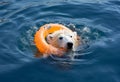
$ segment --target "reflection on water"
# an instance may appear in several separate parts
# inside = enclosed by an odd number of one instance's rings
[[[63,81],[76,82],[108,82],[106,81],[113,82],[120,82],[119,75],[120,77],[119,71],[120,67],[119,66],[120,54],[119,56],[120,50],[119,52],[120,46],[119,42],[120,40],[120,22],[119,24],[120,18],[120,1],[118,0],[81,0],[44,0],[18,0],[20,1],[14,0],[1,0],[0,3],[0,82],[7,82],[11,81],[16,82],[16,81],[21,82],[30,81],[28,82],[49,81],[55,81],[59,82]],[[34,35],[38,28],[43,25],[47,23],[59,23],[64,25],[78,32],[82,39],[82,45],[80,47],[78,52],[71,52],[69,57],[63,58],[59,58],[54,56],[47,58],[35,58],[34,55],[36,52],[36,48],[33,42]]]

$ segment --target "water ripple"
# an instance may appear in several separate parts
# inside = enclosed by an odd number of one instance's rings
[[[57,81],[59,80],[73,82],[71,81],[80,82],[107,82],[105,81],[114,82],[119,82],[119,65],[120,55],[119,57],[120,50],[119,52],[120,47],[119,43],[120,39],[120,22],[119,24],[120,18],[120,1],[118,0],[112,1],[114,0],[57,0],[48,0],[50,1],[42,0],[18,0],[20,1],[14,0],[2,0],[0,3],[0,71],[0,82],[17,81],[21,81],[20,74],[24,76],[22,81],[30,81],[28,78],[33,78],[30,82],[43,81],[48,81],[48,79],[42,77],[45,76],[51,80],[49,81]],[[90,44],[83,47],[81,51],[73,53],[76,55],[81,55],[75,57],[77,61],[61,61],[54,59],[50,58],[43,59],[45,58],[35,58],[34,55],[37,49],[34,44],[33,40],[35,32],[39,29],[39,27],[47,23],[59,23],[64,25],[69,26],[69,24],[74,24],[75,28],[79,35],[81,35],[84,44]]]

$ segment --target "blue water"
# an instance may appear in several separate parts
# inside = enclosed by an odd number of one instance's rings
[[[0,82],[120,82],[120,0],[0,0]],[[77,59],[81,61],[70,61],[66,62],[57,60],[53,60],[52,58],[36,58],[34,57],[36,50],[35,46],[33,42],[33,36],[37,29],[42,25],[47,23],[60,23],[66,25],[70,24],[70,23],[74,24],[76,28],[81,30],[85,27],[88,27],[91,31],[91,32],[83,36],[84,38],[88,37],[90,42],[89,48],[83,50],[86,52],[92,52],[87,54],[79,56]],[[82,51],[77,54],[83,53]],[[80,34],[80,31],[77,32]]]

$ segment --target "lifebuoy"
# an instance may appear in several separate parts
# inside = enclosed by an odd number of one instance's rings
[[[36,46],[40,53],[41,52],[43,54],[47,54],[48,55],[52,54],[55,55],[59,55],[57,56],[64,54],[65,52],[65,50],[63,49],[59,49],[47,43],[45,39],[47,35],[56,31],[64,29],[65,30],[71,31],[71,32],[73,31],[64,26],[60,24],[54,24],[50,23],[52,24],[46,24],[40,27],[40,29],[35,33],[34,40]]]

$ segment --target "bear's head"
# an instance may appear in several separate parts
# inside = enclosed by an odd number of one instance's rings
[[[78,39],[77,33],[75,32],[64,30],[61,30],[57,31],[53,32],[55,33],[50,34],[46,37],[46,41],[49,42],[47,43],[57,48],[62,48],[66,50],[71,50],[75,51],[78,46],[80,43],[80,41]]]

